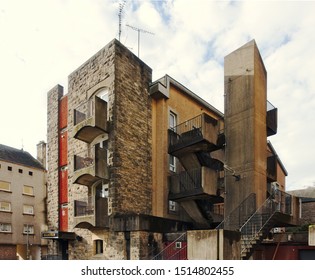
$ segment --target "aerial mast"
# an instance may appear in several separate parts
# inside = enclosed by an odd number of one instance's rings
[[[119,20],[119,40],[120,42],[121,34],[121,30],[122,16],[124,7],[126,3],[126,0],[125,0],[121,3],[119,3],[119,10],[118,14]]]
[[[139,58],[140,50],[140,35],[141,31],[143,33],[152,34],[150,35],[155,35],[155,34],[146,30],[135,27],[127,24],[126,26],[127,26],[134,30],[138,32],[138,56]]]

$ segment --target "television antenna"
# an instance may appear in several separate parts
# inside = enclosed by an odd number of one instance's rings
[[[128,24],[125,25],[132,29],[138,32],[138,56],[139,58],[140,50],[140,35],[141,31],[143,33],[152,34],[150,35],[155,35],[155,34],[149,31],[135,27]]]
[[[122,20],[123,10],[126,3],[126,0],[125,0],[121,3],[119,3],[118,17],[119,19],[119,40],[120,42],[121,34],[121,26]]]

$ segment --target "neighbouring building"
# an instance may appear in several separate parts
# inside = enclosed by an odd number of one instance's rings
[[[0,259],[11,260],[41,259],[42,255],[47,253],[47,242],[41,238],[41,232],[47,230],[46,215],[46,172],[45,168],[46,146],[45,142],[40,142],[37,147],[38,153],[38,159],[36,159],[28,152],[0,144]]]
[[[43,238],[49,241],[48,259],[199,259],[203,258],[220,259],[244,259],[253,258],[256,248],[274,227],[298,225],[299,200],[285,192],[285,178],[288,173],[268,138],[277,133],[277,109],[267,101],[267,74],[254,39],[225,58],[225,107],[224,114],[168,75],[152,82],[152,69],[131,52],[117,40],[113,40],[91,58],[69,75],[68,93],[63,93],[63,86],[57,85],[48,92],[47,131],[48,159],[47,196],[48,230],[42,233]]]

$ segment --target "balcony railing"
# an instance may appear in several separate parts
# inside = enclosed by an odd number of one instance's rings
[[[74,201],[74,217],[75,223],[77,228],[87,228],[94,227],[103,228],[109,226],[108,211],[108,199],[104,197],[100,197],[88,195],[84,196],[81,195],[76,197]]]
[[[267,136],[271,136],[276,134],[277,132],[277,125],[278,121],[277,120],[277,108],[272,105],[268,100],[267,102],[267,121],[266,119],[267,127]]]
[[[190,197],[197,198],[195,197],[201,198],[211,196],[216,196],[218,189],[218,179],[217,172],[209,168],[205,167],[195,169],[181,172],[170,176],[169,179],[169,199],[174,201]]]
[[[201,151],[201,150],[210,152],[218,149],[217,143],[219,131],[218,121],[210,116],[204,113],[194,118],[180,124],[175,127],[168,130],[169,142],[169,153],[175,156],[181,153],[189,151]]]
[[[77,154],[74,157],[74,183],[89,186],[93,185],[96,182],[101,179],[106,180],[108,179],[107,155],[107,151],[105,148],[101,148],[99,145],[95,145],[94,147],[90,149]]]
[[[74,110],[74,135],[73,137],[88,143],[90,143],[98,136],[104,133],[108,132],[107,127],[107,102],[96,96],[94,96],[88,101],[82,104]]]

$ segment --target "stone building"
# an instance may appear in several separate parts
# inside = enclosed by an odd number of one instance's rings
[[[43,141],[37,145],[38,151],[38,160],[32,157],[28,152],[10,147],[5,145],[0,145],[0,259],[12,260],[21,259],[41,259],[42,255],[47,254],[47,242],[41,238],[41,232],[47,230],[46,215],[46,174],[45,165],[46,145]]]
[[[241,239],[237,232],[255,211],[268,202],[274,207],[284,201],[282,209],[268,213],[269,217],[277,215],[272,223],[263,228],[267,233],[279,220],[286,224],[296,224],[295,199],[284,194],[286,170],[271,145],[267,141],[267,137],[277,132],[277,108],[267,108],[266,83],[266,73],[256,43],[252,41],[227,58],[225,69],[226,82],[225,115],[168,75],[152,83],[152,70],[117,40],[113,40],[69,76],[68,92],[64,94],[62,86],[58,85],[48,92],[48,195],[47,202],[49,231],[43,232],[43,237],[49,240],[49,258],[76,259],[113,259],[192,258],[203,255],[187,250],[189,243],[196,244],[200,231],[207,231],[204,236],[211,236],[211,231],[231,231],[221,235],[228,242],[233,241],[235,249],[232,255],[220,254],[225,258],[241,258]],[[242,245],[246,253],[242,257],[248,258],[254,249]],[[281,182],[281,188],[271,184],[277,181]],[[208,250],[215,246],[210,243]]]

